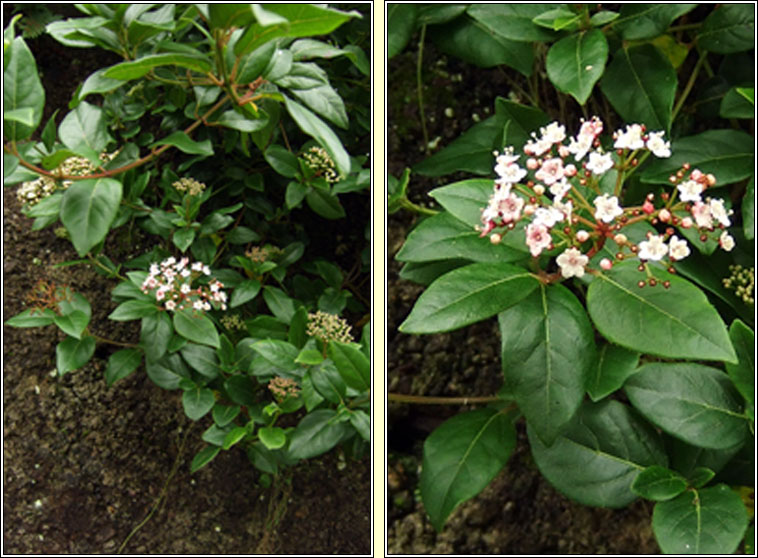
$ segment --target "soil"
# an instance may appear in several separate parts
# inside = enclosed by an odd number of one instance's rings
[[[111,349],[98,347],[94,358],[80,370],[58,377],[55,372],[55,346],[64,336],[54,327],[19,329],[3,326],[3,554],[81,554],[122,552],[144,554],[370,554],[371,537],[371,470],[369,458],[346,461],[336,452],[299,464],[266,488],[242,450],[222,452],[208,465],[193,475],[189,470],[191,459],[204,445],[199,436],[210,424],[210,416],[195,424],[184,415],[178,392],[166,392],[150,382],[142,368],[108,389],[103,374]],[[114,284],[85,266],[53,268],[55,264],[78,258],[68,242],[54,235],[52,228],[32,232],[31,220],[21,215],[14,188],[3,189],[3,321],[23,310],[27,293],[39,278],[66,284],[89,299],[93,309],[92,325],[99,336],[132,343],[140,338],[137,323],[114,323],[105,318],[116,307],[109,295]],[[68,64],[72,49],[63,49],[47,36],[27,41],[38,60],[50,110],[60,107],[59,122],[75,86],[92,71],[107,64],[102,51],[75,50],[76,64]],[[105,247],[110,255],[123,255],[139,247],[120,244],[118,238],[109,238]],[[63,81],[55,68],[71,69]]]
[[[390,404],[388,408],[388,548],[390,554],[650,554],[659,552],[650,526],[652,507],[641,500],[621,510],[590,508],[574,503],[557,492],[540,474],[532,459],[522,422],[517,447],[504,469],[481,494],[457,507],[440,534],[433,529],[417,493],[424,438],[437,426],[456,412],[474,407]],[[502,383],[499,356],[499,335],[495,318],[446,334],[415,336],[399,333],[397,329],[424,288],[399,278],[400,264],[393,259],[415,222],[414,214],[402,210],[388,217],[388,392],[407,394],[460,397],[495,395]],[[427,40],[423,54],[424,112],[430,140],[439,150],[479,120],[491,116],[496,96],[508,97],[509,87],[503,69],[480,69],[441,54]],[[416,35],[405,52],[389,61],[388,73],[392,86],[388,92],[388,172],[396,177],[426,157],[416,97],[415,77],[418,39]],[[464,175],[432,179],[412,174],[408,194],[412,202],[430,207],[431,198],[426,195],[431,189],[468,177]]]

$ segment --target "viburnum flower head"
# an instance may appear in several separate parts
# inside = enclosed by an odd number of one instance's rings
[[[582,254],[577,248],[571,247],[565,251],[556,258],[556,261],[559,266],[561,271],[561,275],[565,278],[575,277],[580,278],[584,275],[586,266],[589,260],[587,256]]]
[[[593,203],[596,207],[595,218],[601,220],[606,223],[610,223],[617,217],[623,214],[623,210],[619,205],[617,196],[610,196],[606,193],[601,196],[596,197]]]
[[[186,308],[192,308],[197,311],[208,311],[214,308],[226,310],[227,294],[222,290],[223,284],[214,278],[206,285],[192,286],[193,281],[211,273],[209,267],[201,262],[195,262],[190,265],[188,258],[184,257],[177,261],[175,257],[169,257],[159,264],[152,264],[149,269],[149,273],[143,282],[141,288],[142,292],[147,294],[153,291],[157,302],[163,302],[163,307],[169,311],[180,311]]]

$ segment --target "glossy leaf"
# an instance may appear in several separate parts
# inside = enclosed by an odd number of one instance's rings
[[[324,453],[336,446],[351,429],[349,423],[336,421],[336,411],[332,409],[319,409],[308,414],[300,421],[290,437],[288,452],[293,459],[307,459]]]
[[[747,240],[753,240],[755,233],[755,197],[754,176],[751,176],[750,180],[747,185],[745,194],[743,198],[742,205],[743,231],[744,235]]]
[[[182,398],[182,403],[186,416],[192,420],[197,421],[210,411],[213,407],[215,403],[215,399],[213,391],[207,388],[198,387],[196,388],[184,391]]]
[[[726,374],[717,369],[694,363],[650,363],[641,367],[626,382],[625,391],[632,405],[650,421],[671,435],[691,444],[706,448],[727,449],[743,441],[747,431],[747,421],[742,413],[742,405],[739,397]]]
[[[700,134],[672,141],[672,157],[653,161],[641,175],[641,182],[661,184],[668,184],[668,177],[679,169],[686,162],[705,173],[712,173],[716,176],[718,185],[729,184],[752,176],[754,171],[754,140],[749,134],[738,130],[709,130]]]
[[[625,262],[614,266],[609,272],[597,275],[590,285],[587,294],[587,308],[594,323],[602,335],[614,343],[635,351],[673,358],[735,361],[736,357],[723,322],[702,291],[686,280],[658,269],[651,269],[654,276],[658,278],[659,286],[639,288],[640,273],[635,262]],[[666,289],[660,285],[665,280],[670,281],[670,288]]]
[[[669,60],[657,49],[648,43],[638,46],[623,48],[616,52],[600,83],[601,90],[613,107],[626,122],[645,124],[650,131],[664,130],[668,132],[670,127],[674,100],[677,87],[677,75]]]
[[[285,341],[275,340],[270,339],[256,342],[252,346],[253,350],[263,357],[269,364],[282,371],[288,372],[299,368],[295,361],[299,352],[296,347]]]
[[[340,140],[330,127],[326,124],[317,116],[307,108],[283,95],[287,110],[303,132],[312,137],[326,150],[334,162],[337,169],[342,175],[347,175],[350,171],[350,158]]]
[[[532,453],[538,468],[554,487],[570,498],[586,505],[618,508],[626,506],[636,498],[630,487],[639,473],[650,465],[667,465],[667,460],[662,442],[657,432],[625,405],[615,400],[605,400],[598,403],[585,402],[579,409],[566,431],[550,446],[544,445],[529,424],[527,430]]]
[[[150,316],[143,317],[141,324],[140,344],[144,351],[147,361],[156,361],[163,357],[166,352],[170,340],[173,334],[173,328],[171,319],[166,312],[160,312]]]
[[[653,511],[652,526],[657,541],[663,552],[669,554],[732,554],[738,548],[748,524],[748,519],[742,499],[726,485],[722,484],[716,486],[698,490],[688,490],[674,499],[656,504]]]
[[[612,344],[604,344],[598,352],[598,360],[592,368],[587,383],[587,391],[594,402],[599,401],[622,387],[626,379],[635,372],[640,355],[640,353]]]
[[[333,362],[326,360],[319,365],[312,368],[310,376],[313,385],[319,394],[332,403],[337,404],[341,403],[345,397],[346,389],[346,385],[342,377]]]
[[[316,213],[324,218],[333,220],[342,218],[346,216],[345,211],[336,195],[317,189],[312,189],[306,195],[306,201],[309,207]]]
[[[313,111],[343,129],[347,129],[349,122],[344,102],[335,89],[327,83],[319,86],[307,89],[290,89],[291,93]]]
[[[387,60],[402,52],[410,39],[415,27],[418,10],[418,6],[413,4],[392,4],[387,7]]]
[[[620,12],[620,17],[613,22],[613,27],[620,32],[624,40],[634,40],[654,38],[664,33],[674,20],[695,8],[698,4],[679,4],[671,3],[649,4],[622,4]]]
[[[190,472],[193,473],[197,471],[206,465],[215,458],[220,451],[221,447],[210,445],[205,447],[199,452],[195,456],[192,461],[190,467]]]
[[[604,35],[601,31],[595,29],[588,32],[582,32],[568,36],[551,46],[546,59],[546,70],[550,80],[558,90],[573,96],[580,105],[585,105],[596,83],[602,76],[608,56],[608,45]]]
[[[108,387],[112,386],[115,382],[128,376],[139,366],[142,361],[142,352],[135,349],[123,349],[111,354],[104,374]]]
[[[157,314],[159,311],[154,301],[148,300],[129,300],[120,304],[107,318],[116,321],[128,321],[150,316]]]
[[[206,57],[177,53],[164,53],[144,56],[135,60],[125,62],[109,67],[102,75],[102,77],[119,80],[131,80],[139,78],[145,75],[156,67],[169,65],[176,66],[200,73],[205,74],[211,71],[211,66]]]
[[[480,233],[471,226],[455,218],[446,211],[422,221],[408,236],[402,248],[396,255],[397,261],[411,261],[415,262],[434,261],[449,259],[465,259],[476,262],[512,262],[523,260],[526,256],[525,252],[514,249],[504,244],[494,245],[486,238],[481,238]]]
[[[493,193],[493,179],[468,179],[431,190],[428,194],[454,217],[472,228],[481,222],[481,210],[487,206],[489,198]]]
[[[364,410],[358,409],[350,414],[350,423],[365,441],[370,442],[371,440],[371,420],[369,415]]]
[[[122,197],[122,183],[112,178],[100,178],[76,181],[64,192],[60,214],[61,221],[68,231],[72,242],[79,256],[83,256],[104,239],[118,211]]]
[[[162,139],[153,143],[151,147],[163,145],[170,145],[177,148],[184,153],[206,156],[211,156],[214,154],[212,145],[209,139],[199,142],[192,140],[185,132],[177,131]]]
[[[58,133],[62,143],[71,150],[85,157],[95,164],[101,164],[99,156],[111,140],[106,123],[106,115],[102,108],[90,104],[82,101],[76,108],[65,116],[58,128]],[[100,179],[112,181],[114,179]]]
[[[686,490],[688,483],[686,479],[679,474],[665,467],[657,465],[653,465],[640,472],[631,487],[632,491],[636,494],[646,499],[656,501],[664,501],[669,500],[677,496]]]
[[[187,339],[194,342],[218,348],[220,344],[217,331],[213,323],[208,317],[201,313],[189,310],[174,312],[173,321],[174,328],[178,334]]]
[[[218,403],[213,406],[212,414],[214,422],[217,426],[222,428],[231,423],[241,411],[241,407],[238,405],[225,405]]]
[[[371,384],[371,364],[369,359],[357,345],[333,341],[328,344],[328,352],[329,356],[334,362],[344,382],[350,387],[359,391],[366,391],[370,390]]]
[[[75,310],[67,314],[56,316],[54,322],[63,332],[77,339],[80,339],[90,320],[90,316],[83,312],[78,310]]]
[[[468,15],[475,19],[490,32],[510,40],[526,42],[541,41],[551,41],[558,37],[556,33],[533,23],[533,19],[548,11],[560,8],[559,4],[472,4],[467,10]]]
[[[495,409],[488,408],[459,414],[446,421],[425,440],[423,463],[420,479],[421,499],[433,525],[440,532],[449,514],[461,503],[481,492],[507,462],[516,445],[516,433],[510,418]]]
[[[40,123],[45,102],[45,93],[40,80],[34,57],[22,37],[13,38],[9,51],[5,50],[3,84],[3,112],[28,109],[32,111],[31,125],[27,125],[17,121],[8,121],[3,130],[4,137],[10,140],[17,141],[29,138]]]
[[[577,29],[582,15],[564,7],[561,7],[544,12],[533,18],[532,22],[537,25],[556,31],[573,31]]]
[[[229,306],[232,308],[239,306],[255,298],[261,287],[260,281],[253,279],[244,281],[235,287],[232,293]]]
[[[529,295],[498,315],[502,342],[502,365],[505,383],[531,427],[546,445],[552,444],[579,407],[584,395],[586,380],[596,359],[593,330],[583,307],[576,297],[565,287],[558,285],[547,288],[541,285]]]
[[[280,289],[266,285],[263,289],[263,298],[272,314],[280,321],[289,324],[296,310],[294,302],[285,292]],[[266,335],[261,335],[261,337],[266,337]],[[254,335],[252,330],[250,334]]]
[[[734,385],[748,404],[746,410],[752,419],[754,413],[755,381],[756,364],[755,359],[755,336],[752,330],[739,320],[734,320],[729,329],[729,335],[738,357],[738,364],[726,363],[726,370]]]
[[[433,333],[453,330],[490,317],[512,306],[530,294],[539,284],[538,280],[522,268],[506,263],[493,263],[489,264],[475,263],[455,270],[435,280],[417,301],[411,313],[398,329],[405,333]]]
[[[281,448],[286,444],[286,435],[283,429],[279,427],[263,427],[258,430],[258,435],[260,440],[268,449],[273,450]]]
[[[46,308],[44,309],[30,308],[14,316],[6,321],[5,324],[12,327],[19,327],[23,328],[30,327],[41,327],[53,324],[57,314],[53,310]]]
[[[719,115],[723,118],[738,118],[749,119],[754,117],[755,113],[755,107],[754,103],[739,92],[741,88],[732,88],[725,94],[720,106]]]
[[[299,164],[296,156],[282,146],[277,144],[273,144],[264,152],[264,157],[271,167],[280,175],[291,178],[295,177],[299,171]]]
[[[207,346],[188,343],[181,348],[180,352],[185,361],[194,369],[207,379],[215,379],[219,374],[219,365],[216,351]]]
[[[58,372],[61,376],[68,372],[76,370],[82,367],[90,360],[94,353],[96,345],[95,338],[89,335],[78,339],[71,337],[67,337],[56,346],[56,364]]]
[[[753,6],[746,4],[724,4],[716,7],[703,23],[696,38],[700,47],[715,53],[724,54],[746,51],[754,48],[755,40],[755,32],[754,11]]]

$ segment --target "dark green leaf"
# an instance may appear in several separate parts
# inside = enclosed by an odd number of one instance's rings
[[[317,114],[320,115],[341,128],[347,129],[349,122],[344,102],[340,96],[334,88],[327,84],[323,84],[312,88],[304,89],[290,89],[293,95],[301,101]]]
[[[651,272],[660,281],[657,287],[639,287],[640,274],[635,262],[624,262],[615,266],[608,272],[597,275],[590,285],[587,294],[587,307],[590,315],[597,328],[609,341],[633,350],[673,358],[723,360],[734,362],[736,358],[723,322],[702,291],[684,279],[661,270],[651,268]],[[659,285],[665,280],[670,281],[670,288],[665,289]]]
[[[191,420],[196,421],[200,419],[212,409],[215,403],[215,399],[213,391],[207,388],[196,387],[196,388],[184,391],[182,398],[182,402],[185,413]]]
[[[135,349],[122,349],[112,354],[108,361],[108,364],[104,374],[108,387],[112,386],[115,382],[128,376],[139,366],[142,360],[142,352]]]
[[[461,503],[471,498],[483,490],[507,462],[516,445],[516,433],[510,418],[492,407],[459,414],[446,421],[431,434],[424,443],[424,455],[420,481],[421,499],[433,525],[440,532],[449,514]]]
[[[196,454],[192,461],[190,468],[190,472],[193,473],[202,468],[215,458],[222,448],[211,445],[204,448]]]
[[[44,309],[30,308],[14,316],[5,322],[8,325],[12,327],[19,327],[23,328],[30,327],[41,327],[53,324],[56,316],[58,316],[50,309]]]
[[[731,88],[725,95],[721,103],[719,115],[723,118],[740,118],[747,119],[754,118],[755,114],[755,105],[751,100],[740,93],[740,88]]]
[[[672,500],[656,504],[653,512],[652,525],[657,541],[664,553],[671,554],[733,554],[738,547],[748,524],[748,519],[742,499],[726,485],[721,484],[710,488],[687,491]]]
[[[147,361],[157,361],[165,354],[170,340],[173,334],[173,328],[171,319],[166,312],[160,312],[153,315],[144,317],[141,324],[140,344],[144,351]]]
[[[399,329],[405,333],[433,333],[453,330],[490,317],[512,306],[530,294],[539,284],[538,280],[522,268],[506,263],[474,263],[448,273],[434,281],[418,300],[411,313],[401,325]]]
[[[258,435],[260,440],[268,449],[273,450],[281,448],[286,444],[286,435],[284,430],[279,427],[263,427],[258,429]]]
[[[212,415],[215,423],[218,427],[222,428],[232,422],[241,411],[241,407],[238,405],[225,405],[217,403],[213,406]]]
[[[390,59],[404,50],[411,37],[414,30],[418,11],[418,6],[414,4],[392,4],[387,7],[387,58]]]
[[[553,45],[548,52],[546,60],[546,69],[549,79],[559,90],[572,95],[580,105],[585,105],[596,83],[602,76],[608,56],[608,46],[604,34],[598,30],[592,30],[588,32],[581,32],[562,39]]]
[[[598,352],[598,360],[591,370],[587,385],[587,391],[594,402],[599,401],[622,387],[627,378],[634,373],[641,354],[613,344],[604,344]]]
[[[83,312],[78,310],[75,310],[67,314],[56,316],[54,322],[63,332],[77,339],[80,339],[90,320],[90,316]]]
[[[56,346],[56,363],[58,371],[61,376],[68,372],[76,370],[82,367],[90,360],[94,353],[96,345],[95,337],[90,336],[86,336],[80,339],[72,337],[67,337]]]
[[[743,198],[742,205],[743,230],[746,240],[753,240],[755,232],[755,200],[754,177],[752,175],[747,185],[745,194]]]
[[[333,362],[327,360],[318,365],[313,367],[310,371],[311,380],[316,390],[326,399],[332,403],[339,404],[343,400],[346,390],[346,385],[342,377]]]
[[[620,32],[624,40],[647,39],[654,38],[664,33],[670,24],[679,17],[695,8],[698,4],[681,4],[671,3],[649,4],[635,4],[622,4],[620,12],[620,16],[613,24],[613,28]]]
[[[533,19],[548,11],[560,8],[559,4],[472,4],[467,10],[468,14],[479,22],[492,33],[514,41],[530,42],[537,41],[551,41],[558,37],[556,33],[533,23]]]
[[[8,140],[19,141],[29,138],[40,123],[45,102],[45,93],[40,80],[34,57],[21,36],[13,39],[9,49],[4,46],[5,52],[5,64],[3,78],[3,112],[25,109],[32,109],[32,119],[30,127],[16,121],[9,121],[4,128],[4,135]]]
[[[561,493],[585,505],[619,508],[626,506],[636,498],[630,487],[639,472],[651,465],[666,465],[667,461],[662,442],[656,431],[623,404],[614,400],[605,400],[598,403],[585,402],[579,409],[566,432],[550,446],[545,446],[528,424],[528,433],[533,456],[540,471]]]
[[[246,280],[239,284],[232,292],[230,303],[230,307],[234,308],[243,304],[255,298],[261,287],[260,281],[253,279]]]
[[[299,169],[299,165],[297,157],[282,146],[273,143],[264,153],[264,157],[271,167],[280,175],[291,178],[295,177],[298,173]]]
[[[755,42],[754,31],[754,8],[748,4],[723,4],[716,7],[712,13],[707,17],[699,31],[697,39],[699,46],[709,51],[721,54],[726,54],[750,50],[754,47]]]
[[[370,372],[370,360],[361,350],[357,345],[333,341],[328,344],[328,352],[329,356],[334,362],[339,372],[346,384],[354,389],[361,391],[366,391],[370,390],[371,383]]]
[[[215,351],[209,347],[192,343],[187,343],[180,351],[183,358],[192,368],[196,370],[206,378],[213,379],[219,375],[219,370],[218,359]]]
[[[337,196],[318,189],[311,189],[306,196],[306,201],[312,210],[324,218],[333,220],[343,218],[346,214],[344,209],[340,203]]]
[[[255,395],[256,389],[252,379],[249,376],[238,374],[230,377],[224,382],[224,387],[229,397],[233,402],[243,406],[250,407],[256,405],[256,399]]]
[[[122,197],[122,183],[112,178],[100,178],[77,181],[66,190],[63,196],[60,214],[61,221],[68,231],[79,256],[83,256],[104,239],[118,211]]]
[[[371,438],[371,420],[369,415],[365,411],[358,409],[350,414],[350,423],[358,432],[365,441],[370,442]]]
[[[252,346],[253,350],[259,354],[271,365],[284,372],[288,372],[299,368],[295,361],[299,353],[298,349],[286,341],[274,340],[264,340],[256,342]]]
[[[102,75],[104,77],[119,80],[131,80],[139,78],[145,75],[155,67],[173,65],[188,69],[200,73],[205,74],[212,69],[206,57],[177,53],[165,53],[144,56],[135,60],[124,62],[108,68]]]
[[[686,490],[688,484],[686,479],[679,474],[665,467],[657,465],[653,465],[640,472],[631,487],[632,491],[636,494],[646,499],[656,501],[664,501],[669,500],[677,496]]]
[[[68,113],[59,126],[58,132],[62,143],[71,150],[85,157],[95,164],[101,164],[99,156],[111,139],[106,122],[106,115],[102,108],[90,104],[82,101],[74,110]],[[113,179],[102,179],[114,181]]]
[[[755,386],[755,373],[756,369],[755,358],[755,338],[752,330],[739,320],[734,320],[729,329],[729,335],[739,360],[737,364],[726,363],[726,369],[733,383],[745,400],[747,405],[747,409],[752,419],[754,406]]]
[[[289,324],[296,309],[293,300],[283,291],[275,287],[264,286],[263,298],[272,314],[280,321]]]
[[[351,427],[345,422],[336,421],[336,411],[329,409],[319,409],[308,414],[301,420],[291,436],[288,451],[290,456],[294,459],[306,459],[320,455],[330,450],[342,440],[344,436],[350,432]]]
[[[717,369],[693,363],[650,363],[641,367],[626,381],[625,390],[631,403],[650,421],[668,433],[691,444],[705,448],[726,449],[743,441],[747,431],[747,421],[743,414],[739,397],[726,374]]]
[[[173,323],[175,331],[188,340],[218,348],[219,346],[219,340],[217,331],[212,321],[202,313],[185,310],[185,311],[174,312]]]
[[[159,311],[154,301],[142,300],[129,300],[120,304],[107,318],[116,321],[126,321],[138,319],[155,315]]]
[[[209,138],[199,143],[193,140],[184,132],[178,131],[171,134],[167,137],[152,144],[151,147],[163,145],[171,145],[176,147],[184,153],[207,156],[212,156],[214,152]]]

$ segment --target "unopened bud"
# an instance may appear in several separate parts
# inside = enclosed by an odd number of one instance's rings
[[[658,217],[663,223],[668,222],[671,218],[671,213],[666,209],[661,209],[658,215]]]
[[[558,146],[558,153],[560,157],[565,159],[570,153],[568,147],[562,144]]]
[[[544,186],[540,185],[542,184],[536,184],[533,189],[534,193],[538,196],[542,196],[544,194],[545,190]]]
[[[643,205],[642,208],[643,212],[644,212],[649,215],[653,213],[655,209],[654,205],[648,200],[646,200]]]
[[[686,229],[692,227],[693,225],[693,220],[689,217],[683,217],[681,221],[681,226]]]
[[[502,239],[501,235],[497,233],[495,233],[490,236],[490,242],[495,245],[500,243]]]
[[[602,269],[607,271],[611,269],[613,264],[612,264],[611,260],[607,258],[603,258],[600,262],[600,266]]]
[[[576,237],[580,242],[584,242],[589,239],[589,235],[588,231],[584,230],[580,230],[576,233]]]
[[[573,177],[577,174],[577,170],[574,164],[568,164],[564,169],[564,175],[569,177]]]
[[[614,236],[614,240],[619,246],[626,244],[628,240],[626,236],[621,233],[619,233]]]
[[[709,173],[707,176],[707,181],[709,186],[714,186],[716,183],[716,179],[714,175]]]
[[[534,157],[527,159],[526,164],[526,165],[529,170],[535,170],[539,167],[539,163]]]

